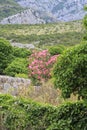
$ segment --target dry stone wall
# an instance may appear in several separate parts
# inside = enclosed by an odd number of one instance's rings
[[[31,82],[30,79],[19,78],[15,77],[4,76],[0,76],[0,93],[8,93],[11,89],[11,93],[12,95],[16,95],[18,90],[18,88],[23,87],[29,87]]]

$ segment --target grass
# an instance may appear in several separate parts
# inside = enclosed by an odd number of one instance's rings
[[[49,104],[55,106],[59,106],[64,103],[67,102],[74,102],[78,101],[78,95],[76,95],[76,96],[72,94],[71,97],[65,100],[63,98],[61,95],[61,90],[57,89],[55,89],[53,84],[49,79],[49,81],[44,83],[40,86],[33,86],[31,85],[27,87],[23,86],[19,87],[16,92],[16,95],[15,96],[23,98],[30,99],[36,102],[38,102],[44,104]],[[7,93],[10,94],[12,94],[13,90],[14,92],[14,87],[13,89],[9,89]],[[3,90],[2,93],[4,93]]]
[[[67,23],[62,22],[50,24],[33,25],[0,25],[0,37],[3,37],[7,39],[7,40],[11,40],[12,42],[29,43],[29,44],[31,43],[38,47],[41,47],[53,45],[57,45],[62,44],[67,46],[74,45],[80,43],[81,40],[83,36],[84,32],[83,25],[82,26],[82,21],[75,21],[71,22],[67,22]]]

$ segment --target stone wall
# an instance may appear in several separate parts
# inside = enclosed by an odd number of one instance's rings
[[[14,95],[16,95],[18,90],[18,88],[23,87],[29,87],[30,83],[31,83],[30,79],[19,78],[15,77],[4,76],[0,76],[0,93],[8,93],[11,89],[11,93]]]
[[[29,49],[34,49],[36,47],[32,44],[24,44],[15,42],[11,42],[11,45],[14,47],[24,48]]]

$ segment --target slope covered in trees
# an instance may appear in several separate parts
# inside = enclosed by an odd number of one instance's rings
[[[0,20],[11,15],[13,15],[21,11],[22,9],[22,7],[13,0],[0,0]]]
[[[0,37],[6,38],[7,40],[11,40],[13,42],[26,43],[31,44],[31,43],[38,47],[40,47],[52,45],[57,45],[62,44],[66,46],[74,45],[80,43],[80,42],[82,38],[84,33],[84,29],[83,26],[82,21],[75,21],[73,22],[68,22],[66,23],[62,22],[61,24],[61,22],[53,24],[34,25],[0,25]]]

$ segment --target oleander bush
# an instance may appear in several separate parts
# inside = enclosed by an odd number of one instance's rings
[[[62,90],[62,94],[64,98],[69,98],[71,94],[71,93],[78,94],[78,98],[80,98],[80,97],[84,99],[87,99],[87,42],[82,43],[84,44],[80,44],[68,49],[61,54],[61,55],[58,59],[53,71],[53,75],[55,79],[55,86],[56,88],[60,88]]]
[[[51,72],[53,65],[55,62],[58,56],[58,55],[51,56],[49,52],[47,51],[49,50],[44,50],[42,51],[38,51],[40,52],[35,51],[29,58],[29,78],[31,78],[32,82],[37,85],[38,84],[39,84],[44,81],[48,81],[49,78],[50,80],[51,76]]]
[[[13,130],[51,130],[55,129],[60,130],[86,130],[87,128],[87,105],[85,102],[81,101],[73,103],[68,103],[64,104],[59,107],[50,106],[50,105],[39,104],[32,101],[28,99],[18,98],[7,95],[0,95],[0,119],[1,123],[0,127],[1,127],[0,129]]]

